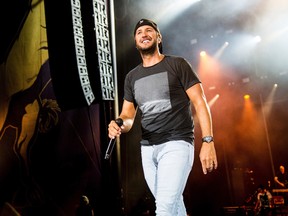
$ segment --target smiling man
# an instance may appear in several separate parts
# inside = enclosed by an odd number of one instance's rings
[[[183,198],[183,192],[194,161],[194,127],[191,102],[195,108],[200,125],[202,134],[202,145],[200,153],[200,159],[202,166],[203,173],[206,174],[217,168],[217,158],[214,145],[211,113],[205,97],[201,82],[189,63],[182,57],[171,56],[162,54],[162,36],[155,22],[147,19],[142,19],[135,25],[134,35],[135,43],[143,62],[129,72],[125,78],[124,95],[124,100],[121,112],[119,118],[123,120],[123,125],[119,127],[113,119],[108,126],[109,137],[112,139],[132,129],[137,109],[141,115],[142,137],[140,142],[141,146],[141,154],[144,176],[148,186],[155,198],[157,216],[187,216]]]

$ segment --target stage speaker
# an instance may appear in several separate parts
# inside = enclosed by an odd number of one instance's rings
[[[54,93],[61,110],[67,110],[90,105],[105,100],[114,100],[114,85],[113,80],[114,74],[112,66],[112,59],[110,28],[106,1],[101,0],[45,0],[45,10],[48,48],[50,69]]]

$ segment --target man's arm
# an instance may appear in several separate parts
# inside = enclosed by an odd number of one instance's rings
[[[124,100],[121,113],[118,118],[121,118],[123,121],[123,125],[120,127],[118,126],[114,120],[112,120],[108,126],[109,138],[110,138],[114,139],[116,136],[120,136],[122,134],[120,133],[125,133],[129,131],[132,128],[134,121],[136,113],[136,111],[135,107],[133,103],[126,100]]]
[[[202,134],[202,137],[209,136],[213,136],[212,121],[210,109],[207,103],[205,95],[201,84],[199,83],[194,85],[188,89],[186,91],[192,103],[195,108],[196,114],[199,121],[200,126]],[[199,155],[202,166],[203,173],[205,174],[214,168],[216,169],[218,165],[215,147],[214,145],[214,141],[213,141],[209,143],[203,142],[202,145],[200,152],[200,155]]]
[[[278,177],[276,175],[274,178],[274,181],[282,187],[285,187],[285,184],[279,181]]]

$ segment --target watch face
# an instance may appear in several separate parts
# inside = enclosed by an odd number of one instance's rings
[[[205,142],[209,143],[213,141],[213,137],[211,136],[207,136],[202,138],[202,142]]]

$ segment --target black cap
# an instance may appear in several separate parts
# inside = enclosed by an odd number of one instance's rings
[[[152,27],[158,32],[160,33],[160,30],[158,28],[156,23],[151,20],[147,19],[142,19],[138,21],[134,29],[134,36],[136,32],[139,27],[146,25],[148,25]]]

